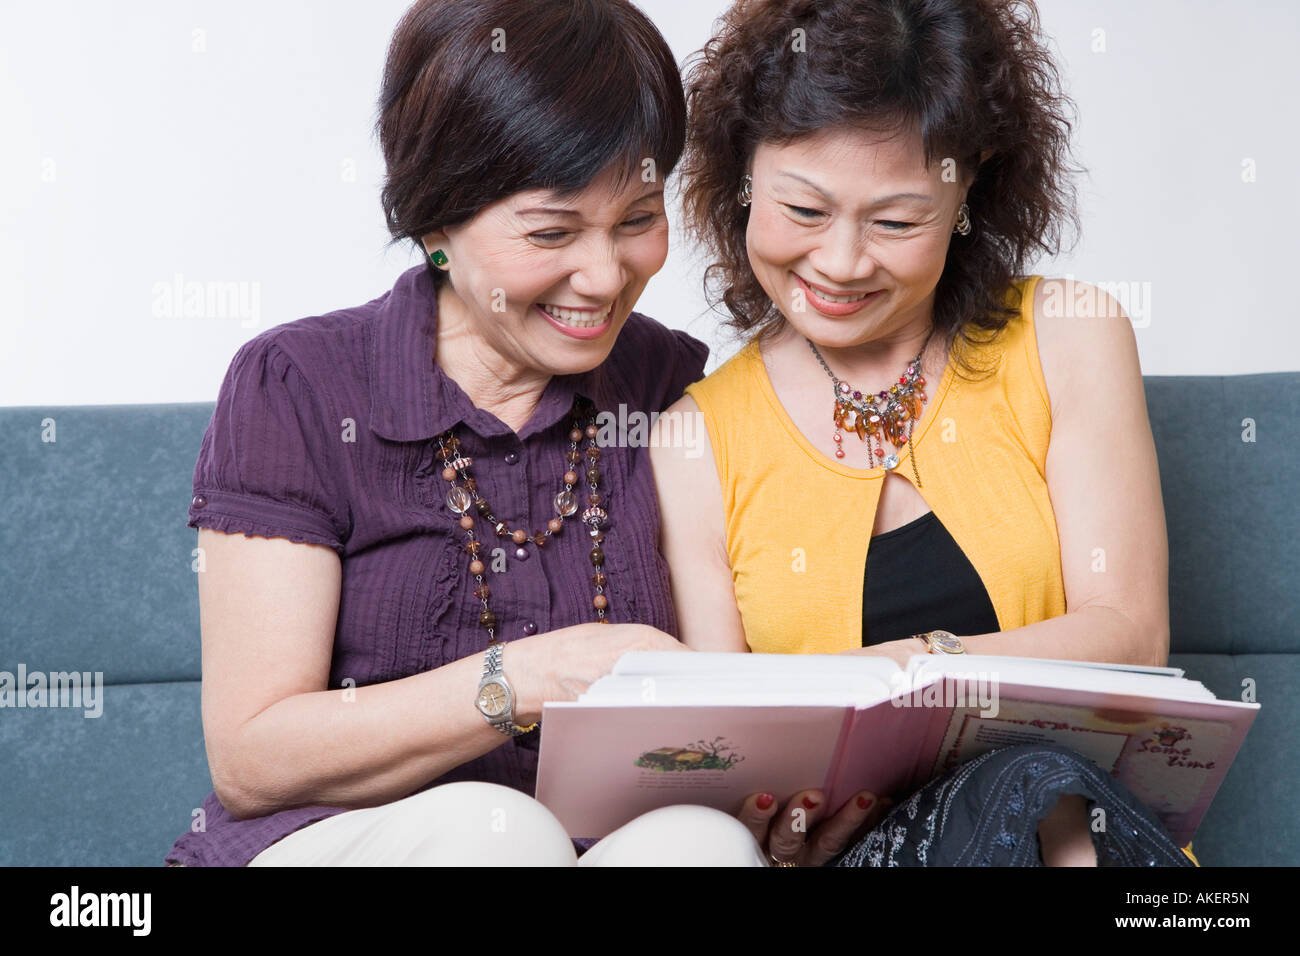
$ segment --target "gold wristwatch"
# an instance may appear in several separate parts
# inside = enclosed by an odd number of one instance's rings
[[[925,642],[928,648],[928,653],[965,654],[966,650],[960,638],[947,630],[934,630],[911,635]]]

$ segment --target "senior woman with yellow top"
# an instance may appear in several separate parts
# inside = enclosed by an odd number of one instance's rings
[[[1058,252],[1063,224],[1078,222],[1067,172],[1069,122],[1032,5],[991,0],[739,0],[688,76],[689,129],[683,175],[687,221],[714,256],[705,282],[746,339],[742,349],[668,410],[703,416],[711,454],[686,453],[664,433],[651,442],[673,592],[683,642],[699,650],[886,655],[900,663],[925,652],[987,654],[1161,665],[1168,652],[1167,546],[1158,472],[1132,326],[1117,302],[1090,286],[1027,274],[1037,254]],[[913,794],[877,795],[896,804],[880,823],[864,833],[871,793],[834,808],[819,789],[796,794],[783,808],[768,794],[754,794],[739,813],[775,864],[791,865],[1192,865],[1149,810],[1092,761],[1062,747],[1019,746],[979,756]],[[1092,833],[1099,806],[1109,825]]]

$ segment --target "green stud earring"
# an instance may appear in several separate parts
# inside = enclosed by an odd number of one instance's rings
[[[434,265],[440,268],[446,266],[449,260],[443,250],[439,249],[430,254],[430,258]]]

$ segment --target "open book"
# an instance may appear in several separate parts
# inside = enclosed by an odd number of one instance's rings
[[[991,749],[1023,743],[1065,745],[1110,772],[1158,816],[1179,845],[1189,842],[1258,711],[1259,704],[1220,699],[1177,669],[977,655],[916,655],[903,670],[888,658],[868,656],[638,652],[625,655],[577,701],[545,703],[536,797],[556,815],[572,837],[601,837],[646,811],[677,803],[703,804],[734,814],[747,794],[767,791],[783,802],[800,789],[823,788],[833,812],[860,789],[901,799],[948,770]]]

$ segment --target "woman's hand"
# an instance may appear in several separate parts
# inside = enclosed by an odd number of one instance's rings
[[[610,673],[614,665],[623,654],[634,651],[686,651],[690,649],[672,636],[649,625],[630,623],[597,624],[593,622],[563,628],[509,642],[503,652],[503,668],[515,689],[516,697],[516,722],[526,725],[540,720],[544,701],[574,701],[598,678]]]
[[[911,656],[919,654],[925,654],[929,652],[928,646],[922,639],[915,637],[908,638],[844,651],[843,654],[862,656],[885,656],[894,660],[901,667],[905,669]]]
[[[774,863],[790,863],[800,866],[819,866],[833,859],[877,825],[892,804],[889,798],[879,798],[869,791],[862,791],[850,798],[838,812],[824,819],[827,810],[825,793],[818,789],[797,792],[783,808],[778,807],[772,795],[767,793],[753,794],[746,799],[737,817],[751,832],[770,861]]]

